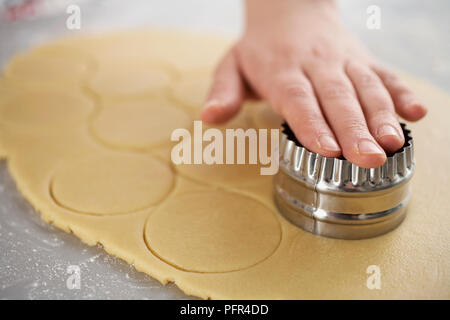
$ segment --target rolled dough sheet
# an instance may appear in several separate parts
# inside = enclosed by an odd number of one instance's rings
[[[230,44],[230,39],[166,31],[143,31],[65,39],[29,51],[11,60],[0,83],[3,94],[0,100],[0,156],[6,157],[9,169],[20,190],[46,221],[68,232],[72,232],[88,245],[102,244],[107,252],[121,258],[163,283],[173,282],[188,294],[204,298],[259,299],[361,298],[366,299],[430,298],[450,298],[450,200],[449,193],[450,133],[448,129],[450,114],[450,96],[408,75],[402,77],[431,108],[427,118],[419,123],[409,125],[413,130],[416,152],[416,172],[412,182],[413,194],[406,220],[395,230],[377,238],[355,241],[336,240],[316,236],[294,227],[277,212],[273,202],[271,177],[259,175],[256,166],[209,166],[205,165],[175,166],[170,162],[170,133],[173,128],[184,127],[191,129],[192,121],[197,117],[213,66]],[[244,127],[275,128],[281,121],[265,104],[247,104],[235,120],[223,127]],[[367,285],[367,268],[372,265],[379,266],[382,288],[371,290]],[[139,70],[138,78],[126,70]]]

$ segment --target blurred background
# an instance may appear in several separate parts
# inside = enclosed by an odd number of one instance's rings
[[[44,223],[17,191],[14,183],[7,170],[5,161],[0,161],[0,299],[69,299],[73,298],[120,299],[175,299],[189,298],[173,285],[164,286],[120,260],[108,255],[100,248],[86,246],[74,236],[58,230]],[[67,35],[72,35],[148,26],[184,29],[238,35],[243,27],[243,9],[241,0],[80,0],[0,0],[0,68],[16,53],[37,44]],[[450,0],[422,0],[340,0],[339,4],[345,23],[378,58],[389,65],[432,83],[450,93],[450,20],[448,16],[450,9]],[[67,7],[74,4],[81,8],[81,28],[77,30],[66,29]],[[65,284],[68,277],[67,268],[70,264],[79,266],[81,271],[81,290],[69,290]],[[380,7],[381,19],[380,29],[367,28],[368,8],[371,4]]]
[[[150,26],[177,28],[201,31],[210,31],[236,35],[243,29],[243,10],[241,0],[133,0],[129,1],[113,0],[0,0],[0,63],[2,67],[11,55],[30,46],[65,34],[99,32],[109,30]],[[450,20],[448,16],[450,9],[450,1],[446,0],[427,1],[423,0],[337,0],[341,8],[342,15],[346,24],[369,48],[379,58],[389,64],[427,80],[450,92]],[[66,25],[67,14],[65,9],[71,4],[77,4],[81,10],[81,30],[67,30]],[[366,24],[368,16],[367,8],[373,4],[381,9],[381,29],[369,29]]]

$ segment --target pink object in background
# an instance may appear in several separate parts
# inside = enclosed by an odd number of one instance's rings
[[[39,4],[40,0],[16,0],[8,1],[8,0],[3,3],[2,10],[2,18],[8,21],[14,21],[24,19],[35,16],[36,12],[36,8]]]
[[[28,20],[59,13],[64,12],[69,5],[78,4],[87,0],[5,0],[0,3],[0,19],[8,22],[12,22],[24,20]]]

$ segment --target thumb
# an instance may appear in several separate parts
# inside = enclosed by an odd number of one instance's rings
[[[207,123],[214,124],[225,122],[234,116],[240,109],[245,96],[245,85],[239,71],[239,68],[235,57],[231,49],[222,60],[217,67],[209,93],[205,103],[204,108],[201,114],[201,119]]]

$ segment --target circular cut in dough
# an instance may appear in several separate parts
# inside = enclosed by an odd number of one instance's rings
[[[50,127],[65,127],[79,123],[86,119],[94,109],[94,104],[87,98],[78,92],[42,89],[38,90],[26,91],[16,95],[0,106],[0,121],[9,124],[43,129]]]
[[[183,175],[196,181],[199,181],[207,184],[232,188],[245,188],[258,185],[264,182],[268,177],[260,175],[260,165],[240,164],[214,164],[210,165],[206,164],[182,164],[176,166],[176,169]]]
[[[217,190],[204,192],[183,194],[169,200],[156,209],[150,216],[146,224],[145,237],[149,249],[164,261],[180,269],[195,272],[204,272],[209,273],[234,271],[244,269],[254,265],[269,257],[276,249],[281,239],[281,232],[278,220],[270,210],[257,201],[237,194]]]
[[[114,61],[108,62],[100,66],[98,71],[89,82],[89,87],[97,93],[102,95],[115,97],[128,96],[140,96],[155,93],[159,93],[167,89],[171,80],[170,74],[161,66],[149,61],[129,61],[128,59]]]
[[[168,30],[161,32],[153,32],[149,33],[142,39],[148,39],[147,42],[153,44],[151,52],[152,56],[156,57],[170,64],[174,67],[181,73],[188,71],[209,68],[214,68],[220,60],[223,55],[232,45],[235,40],[228,37],[223,37],[216,34],[207,36],[193,33],[185,32],[181,38],[178,32],[173,30]]]
[[[48,82],[57,84],[64,83],[78,83],[87,76],[88,72],[94,67],[94,62],[83,52],[71,47],[60,46],[45,46],[15,57],[5,70],[5,74],[7,77],[30,83],[34,83],[39,84]]]
[[[54,199],[60,206],[79,212],[100,215],[108,215],[133,212],[156,204],[166,197],[173,185],[174,177],[172,172],[168,165],[148,155],[128,154],[114,154],[110,155],[98,155],[82,159],[68,165],[54,175],[51,188]]]
[[[139,99],[119,102],[114,102],[105,106],[98,115],[94,121],[92,127],[94,135],[100,140],[106,144],[118,148],[145,149],[166,142],[170,142],[170,138],[173,130],[180,128],[190,128],[192,124],[191,120],[188,114],[184,111],[168,101],[163,99]]]
[[[258,150],[259,146],[252,151],[256,160],[257,164],[250,164],[250,155],[249,140],[245,139],[245,151],[242,151],[245,159],[245,164],[238,164],[238,160],[239,151],[237,139],[234,140],[234,145],[226,144],[226,129],[222,128],[221,131],[223,134],[223,153],[222,158],[223,164],[208,164],[204,162],[201,164],[181,164],[175,166],[176,170],[183,175],[193,180],[202,182],[211,185],[233,188],[246,188],[250,186],[255,186],[260,185],[270,179],[270,176],[261,175],[261,166]],[[227,154],[231,154],[233,151],[234,159],[234,163],[226,164],[226,158]],[[206,151],[211,142],[202,142],[203,151],[203,155],[210,153]],[[270,142],[270,135],[267,140]],[[255,142],[259,145],[259,140]],[[268,150],[270,153],[270,144]],[[245,109],[240,112],[244,113]],[[262,165],[266,167],[270,165]],[[204,130],[206,130],[206,125]]]

